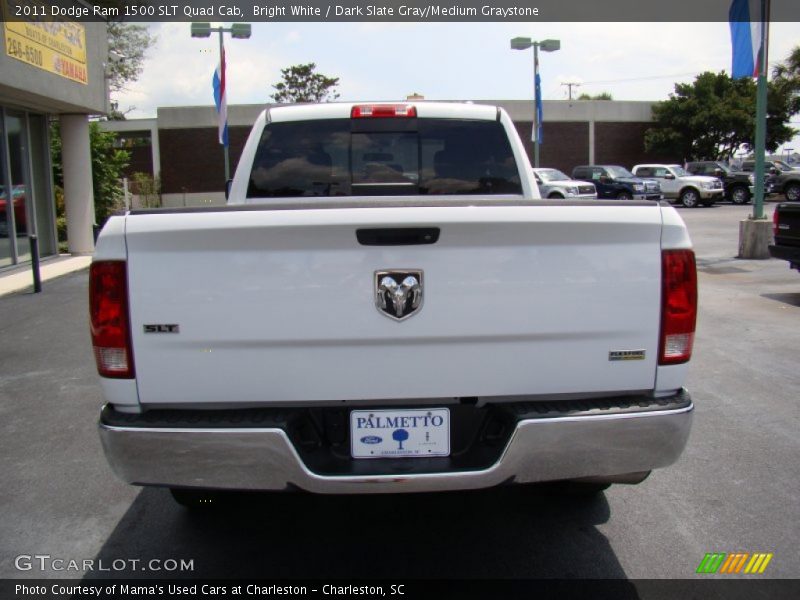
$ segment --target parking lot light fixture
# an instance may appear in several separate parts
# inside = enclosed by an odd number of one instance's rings
[[[552,52],[560,50],[560,40],[548,39],[544,40],[539,44],[542,51],[548,52]]]
[[[560,50],[560,40],[552,39],[548,39],[541,41],[535,41],[527,37],[515,37],[510,40],[510,47],[514,50],[526,50],[533,46],[534,66],[534,98],[535,104],[532,125],[532,138],[534,142],[534,167],[539,168],[539,159],[541,139],[541,118],[542,108],[541,87],[539,81],[539,71],[538,52],[539,48],[546,52],[552,52]]]
[[[233,23],[230,30],[232,38],[239,39],[249,39],[251,36],[251,25],[248,23]]]
[[[191,36],[194,37],[201,38],[210,37],[211,33],[211,24],[204,22],[199,22],[197,23],[191,23]]]
[[[525,50],[529,48],[533,45],[531,38],[525,37],[518,37],[511,39],[511,49],[518,50]]]

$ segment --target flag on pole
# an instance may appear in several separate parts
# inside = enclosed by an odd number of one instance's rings
[[[761,63],[761,48],[762,32],[765,26],[765,21],[761,6],[761,0],[732,0],[729,12],[729,18],[732,46],[732,78],[753,77],[758,77]]]
[[[224,146],[228,146],[227,102],[226,89],[226,73],[225,53],[224,46],[221,50],[220,62],[214,73],[213,80],[213,87],[215,103],[218,114],[218,142]]]
[[[532,129],[531,141],[539,140],[540,144],[542,140],[542,119],[543,115],[542,106],[541,83],[538,56],[535,56],[534,65],[535,102],[535,106],[537,126]]]

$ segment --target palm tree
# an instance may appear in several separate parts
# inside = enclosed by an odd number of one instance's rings
[[[783,62],[776,65],[773,69],[773,78],[797,79],[800,78],[800,46],[797,46],[792,50],[788,56]]]
[[[784,61],[776,65],[773,69],[773,83],[780,89],[785,92],[790,99],[789,104],[792,114],[800,113],[800,46],[796,46],[789,54]]]

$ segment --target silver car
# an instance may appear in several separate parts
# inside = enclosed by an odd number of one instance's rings
[[[579,181],[571,179],[562,172],[556,169],[548,168],[534,168],[532,170],[542,198],[559,199],[571,198],[596,199],[597,195],[596,187],[591,183],[584,181]]]

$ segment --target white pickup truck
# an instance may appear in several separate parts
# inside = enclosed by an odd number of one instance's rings
[[[656,201],[540,200],[525,150],[507,113],[492,105],[422,103],[397,105],[336,103],[269,108],[257,119],[243,152],[224,207],[139,210],[109,220],[101,233],[90,272],[91,332],[106,404],[101,413],[100,435],[114,473],[131,484],[171,487],[178,502],[191,502],[208,490],[303,490],[321,493],[415,492],[480,488],[501,484],[566,480],[591,493],[614,483],[638,483],[653,469],[674,463],[687,443],[694,406],[683,385],[693,344],[697,294],[694,256],[685,225],[673,207]]]
[[[695,208],[701,203],[705,206],[712,206],[715,202],[724,199],[724,187],[722,181],[716,177],[700,175],[694,175],[688,172],[679,165],[647,164],[634,166],[632,171],[637,177],[654,179],[658,181],[666,199],[673,201],[679,201],[685,208]]]

